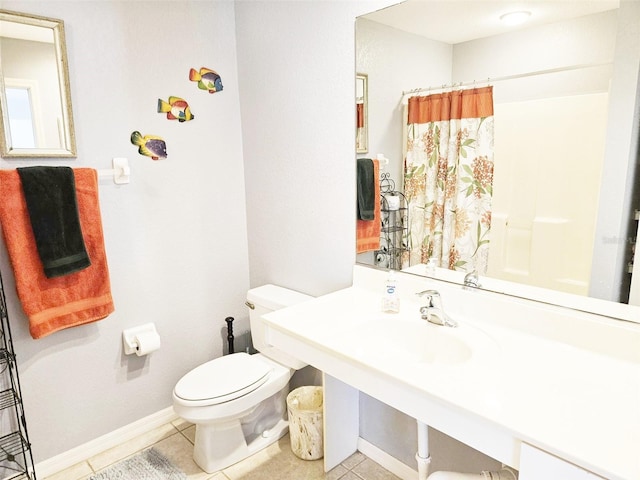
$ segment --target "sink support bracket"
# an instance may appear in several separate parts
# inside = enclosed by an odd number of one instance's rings
[[[429,452],[428,430],[428,426],[424,423],[418,420],[417,421],[418,443],[418,450],[416,454],[416,459],[418,467],[418,480],[426,480],[429,475],[429,468],[431,460]]]

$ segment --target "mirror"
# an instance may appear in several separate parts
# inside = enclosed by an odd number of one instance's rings
[[[0,107],[2,114],[0,125],[0,144],[2,157],[10,158],[43,157],[76,157],[76,149],[72,115],[69,79],[63,21],[54,19],[0,10]]]
[[[368,76],[359,72],[356,76],[356,153],[368,153]]]
[[[421,88],[420,94],[440,93],[439,87],[456,83],[493,85],[494,101],[501,110],[568,98],[596,97],[601,113],[593,120],[600,120],[601,145],[591,149],[601,151],[600,175],[588,187],[582,183],[582,171],[574,172],[566,184],[591,194],[581,209],[592,216],[592,238],[579,237],[573,242],[593,243],[587,256],[586,290],[580,298],[591,297],[603,300],[626,303],[631,284],[640,282],[629,273],[628,266],[637,237],[638,225],[634,213],[640,206],[638,173],[635,169],[638,140],[637,92],[640,61],[640,9],[636,3],[623,1],[565,2],[409,1],[357,18],[356,26],[356,71],[367,71],[373,87],[369,87],[369,146],[371,151],[383,153],[390,161],[386,168],[398,186],[403,185],[403,105],[407,99],[406,92]],[[515,29],[500,25],[498,19],[510,7],[532,11],[531,22]],[[545,193],[558,183],[549,181],[557,172],[557,168],[545,175],[521,173],[530,187]],[[517,280],[501,277],[499,283],[487,278],[483,283],[489,289],[522,291]],[[564,298],[554,284],[537,284],[537,294]],[[556,235],[544,240],[549,258],[566,238]],[[529,150],[537,143],[546,143],[544,138],[519,139],[520,151]],[[357,262],[375,264],[375,255],[360,254]],[[566,142],[562,146],[565,153],[578,143]],[[549,160],[558,167],[564,164],[563,158]],[[581,143],[589,142],[595,135],[582,136]],[[496,126],[496,153],[501,140]],[[417,265],[415,272],[425,271],[424,266]],[[501,161],[496,157],[496,176]],[[551,158],[554,148],[544,153]],[[494,198],[500,196],[494,184]],[[532,183],[537,175],[542,183]],[[528,165],[538,165],[534,158]],[[511,122],[516,129],[520,122]],[[424,27],[428,33],[417,30]]]

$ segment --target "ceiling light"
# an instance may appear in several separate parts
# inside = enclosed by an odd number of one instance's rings
[[[515,11],[517,12],[512,12],[501,15],[499,19],[507,25],[517,25],[522,23],[528,19],[532,12],[526,11]]]

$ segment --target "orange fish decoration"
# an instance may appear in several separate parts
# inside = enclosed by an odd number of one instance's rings
[[[208,68],[203,67],[198,71],[192,68],[190,69],[189,78],[192,81],[198,82],[198,88],[205,90],[212,94],[224,89],[221,81],[221,77],[215,71]]]
[[[195,118],[191,111],[187,102],[182,98],[174,96],[170,96],[166,102],[162,99],[158,99],[157,109],[158,113],[167,113],[167,119],[173,120],[177,119],[181,123]]]

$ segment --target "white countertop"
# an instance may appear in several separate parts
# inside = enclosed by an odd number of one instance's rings
[[[380,293],[366,288],[352,287],[263,316],[277,347],[292,348],[300,359],[340,379],[342,371],[345,381],[364,391],[371,389],[381,401],[394,405],[395,398],[410,394],[428,401],[425,405],[439,404],[511,437],[517,442],[526,442],[610,480],[640,480],[640,363],[634,353],[609,354],[584,348],[579,340],[575,345],[554,339],[553,332],[530,334],[516,323],[512,329],[504,319],[496,322],[456,315],[458,301],[477,292],[462,292],[449,307],[449,312],[461,325],[450,334],[468,338],[477,348],[471,361],[453,365],[394,361],[393,350],[380,347],[380,356],[362,356],[359,346],[366,335],[362,326],[373,319],[394,322],[394,314],[380,314]],[[419,300],[403,299],[398,325],[407,318],[420,321],[418,310]],[[620,322],[623,336],[640,340],[640,325]],[[487,302],[487,310],[502,299],[485,294],[472,300]],[[393,389],[381,389],[376,380],[393,383]],[[448,290],[442,286],[444,304],[447,311]],[[388,341],[397,343],[402,337],[400,333]],[[404,413],[415,413],[414,407],[406,407]],[[601,340],[609,342],[611,338],[605,334]],[[433,326],[435,330],[449,327]]]

